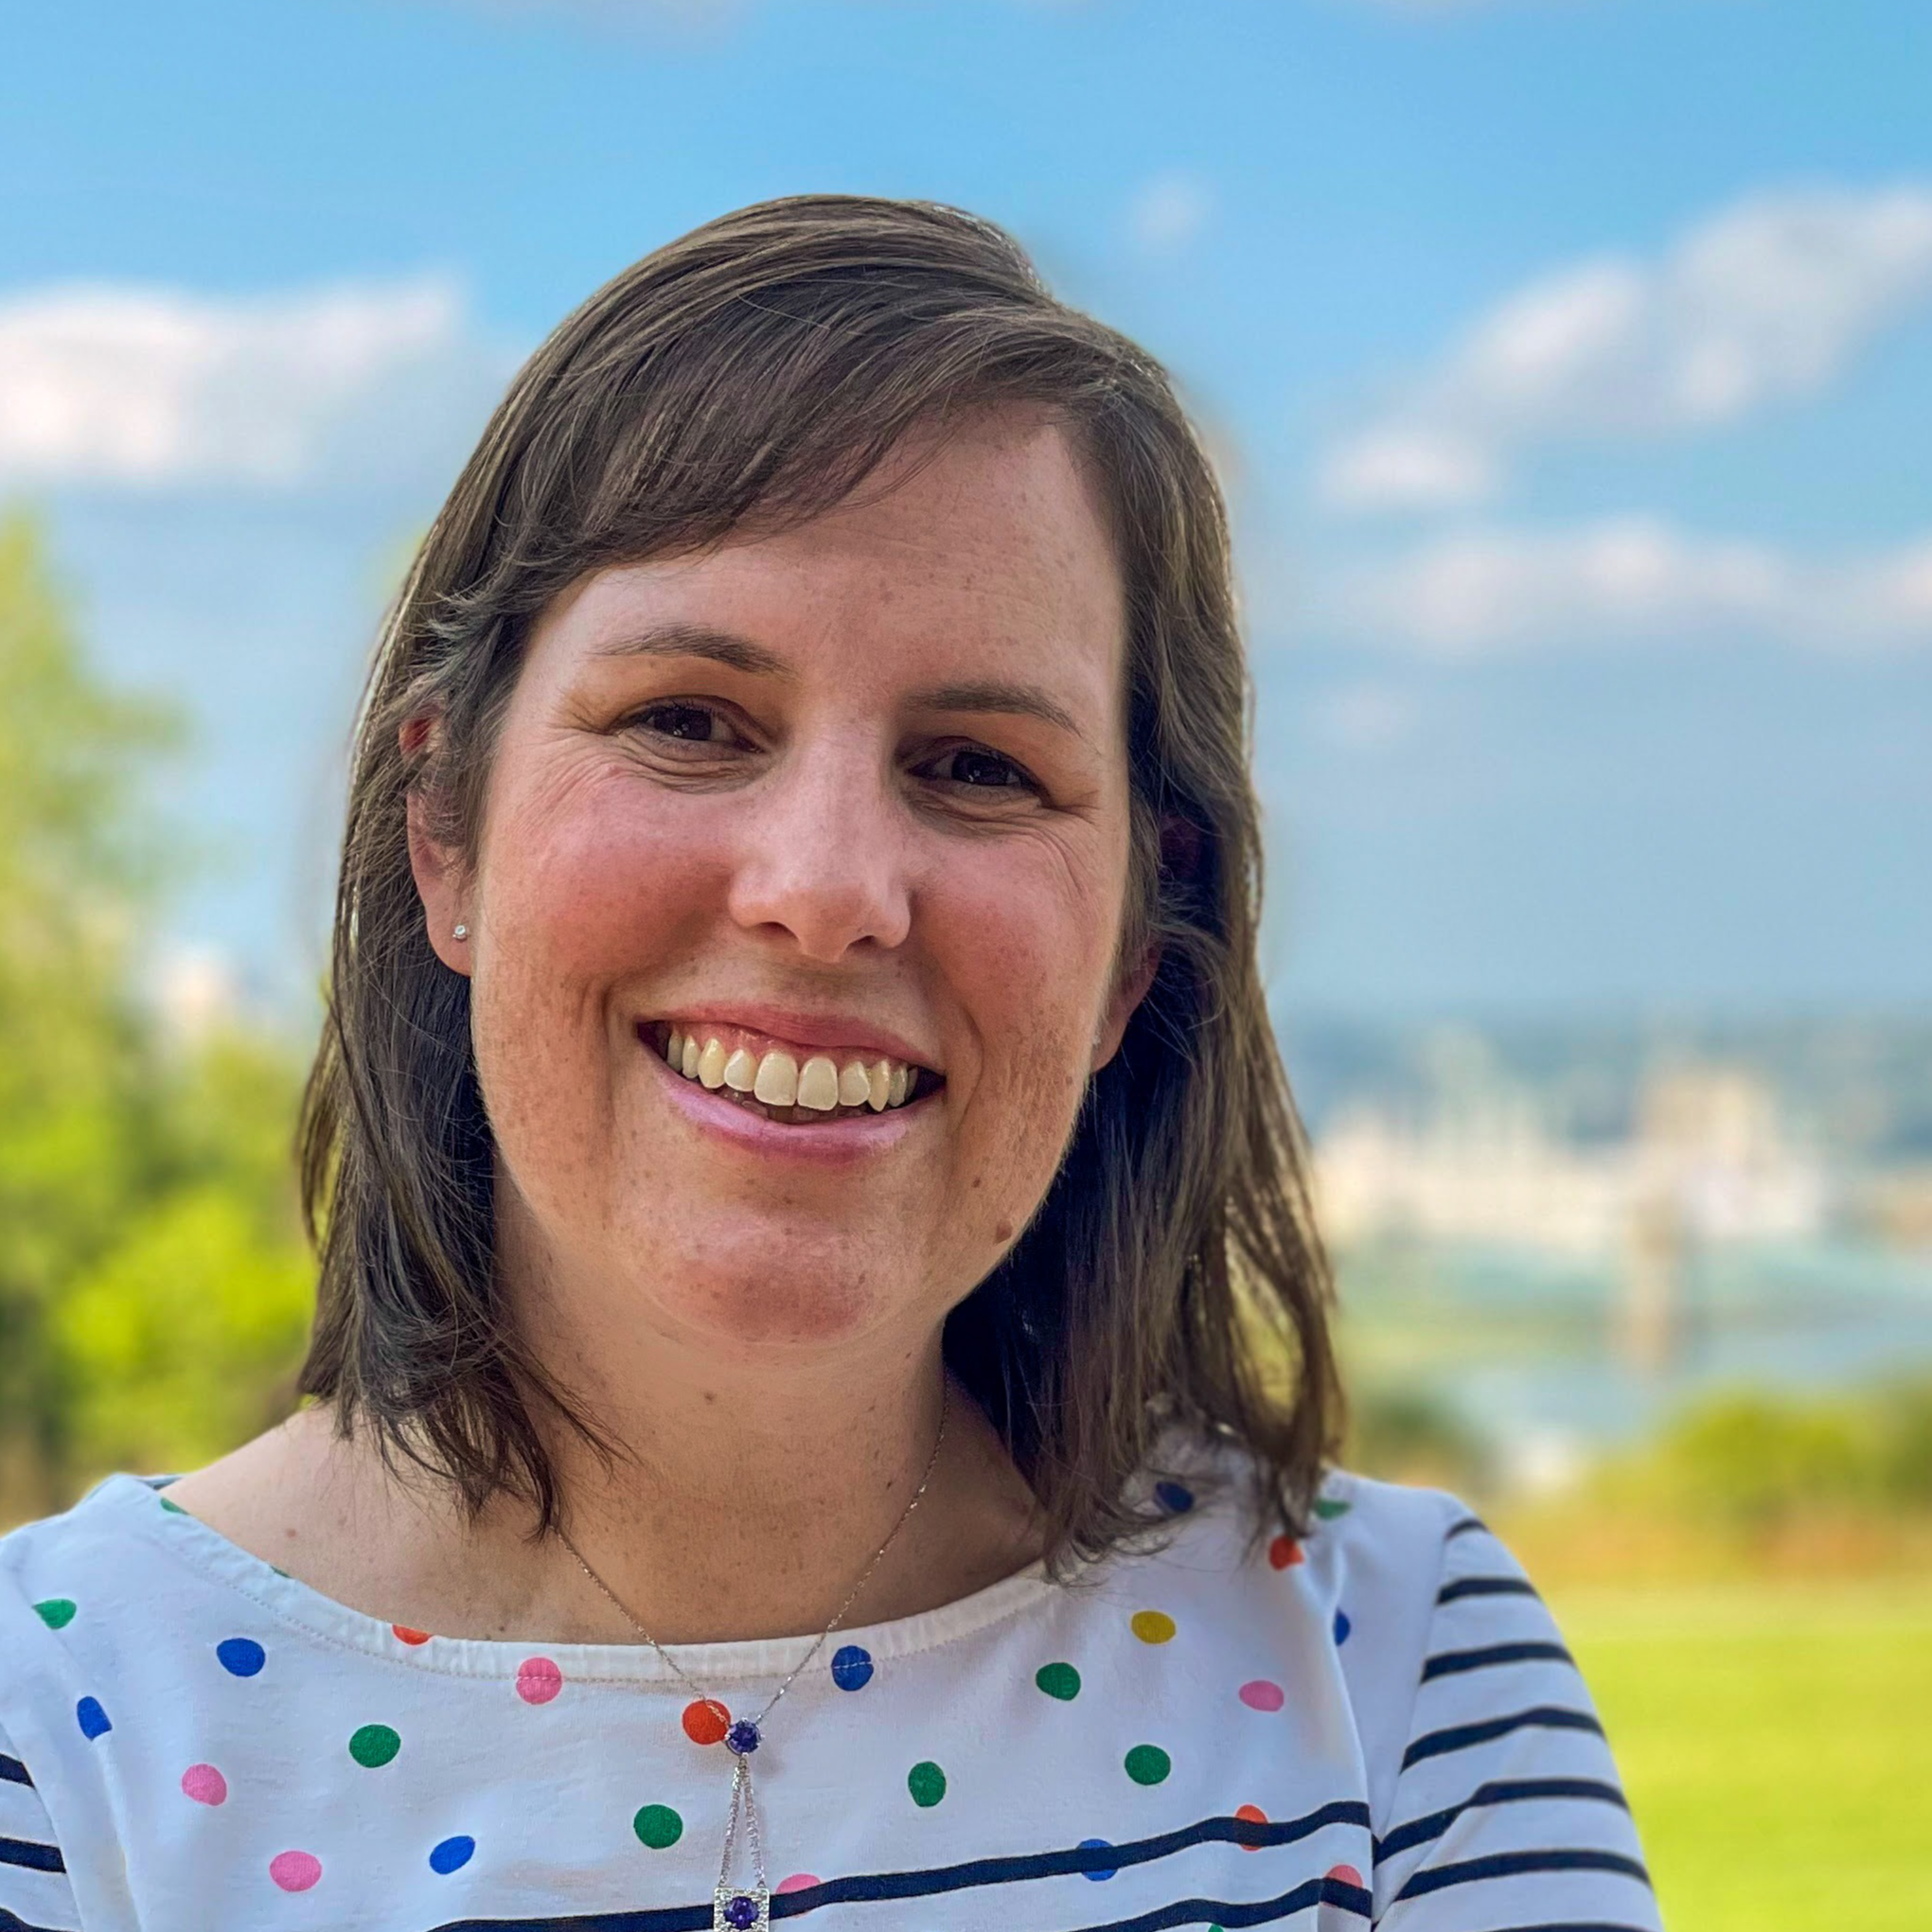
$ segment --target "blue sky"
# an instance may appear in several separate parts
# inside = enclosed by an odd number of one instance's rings
[[[1073,0],[395,1],[40,9],[9,25],[0,104],[0,495],[40,504],[102,665],[192,703],[202,749],[172,799],[222,862],[172,915],[174,946],[220,948],[264,992],[290,998],[319,960],[343,752],[372,627],[401,545],[433,510],[511,367],[566,310],[625,263],[714,213],[779,193],[828,189],[931,197],[974,207],[1013,228],[1061,293],[1136,335],[1170,363],[1226,466],[1259,693],[1258,775],[1271,813],[1268,967],[1280,1002],[1371,1015],[1677,1005],[1736,1012],[1925,1000],[1932,927],[1932,9],[1905,0],[1836,8],[1741,0],[1303,0],[1179,7]]]

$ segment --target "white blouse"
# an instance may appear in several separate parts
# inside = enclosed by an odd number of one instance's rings
[[[1329,1471],[1312,1534],[1241,1557],[1241,1450],[1169,1433],[1149,1490],[1173,1519],[1166,1551],[1113,1556],[1057,1587],[1036,1566],[932,1611],[834,1633],[771,1713],[753,1764],[773,1923],[800,1917],[816,1932],[1150,1932],[1170,1927],[1412,1932],[1661,1932],[1635,1829],[1591,1699],[1544,1604],[1510,1553],[1454,1496]],[[168,1475],[108,1476],[69,1510],[0,1537],[0,1932],[482,1931],[706,1932],[713,1924],[733,1760],[718,1739],[725,1720],[760,1710],[812,1639],[741,1640],[677,1648],[699,1698],[647,1647],[483,1640],[405,1629],[341,1604],[253,1555],[167,1499]]]

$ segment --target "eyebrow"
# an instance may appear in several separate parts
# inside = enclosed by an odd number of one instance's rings
[[[670,624],[637,632],[625,632],[594,647],[590,655],[597,659],[695,657],[709,660],[748,674],[791,681],[796,675],[786,660],[770,648],[740,635],[701,625]],[[1067,709],[1038,685],[1001,679],[956,681],[911,693],[911,706],[923,711],[1001,714],[1030,717],[1081,738],[1085,735]]]

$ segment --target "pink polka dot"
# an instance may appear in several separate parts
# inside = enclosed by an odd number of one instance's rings
[[[1267,1679],[1256,1679],[1241,1685],[1238,1694],[1241,1702],[1250,1708],[1260,1711],[1272,1712],[1281,1710],[1285,1702],[1285,1693],[1279,1684]]]
[[[184,1773],[180,1781],[183,1793],[195,1801],[210,1805],[221,1805],[228,1797],[228,1789],[224,1776],[216,1766],[204,1763],[189,1766]]]
[[[1358,1870],[1348,1864],[1339,1864],[1326,1871],[1325,1877],[1359,1888],[1364,1887],[1364,1881]]]
[[[806,1872],[790,1874],[783,1880],[773,1888],[776,1893],[786,1893],[818,1886],[822,1881],[815,1875]]]
[[[562,1675],[558,1666],[551,1659],[541,1657],[533,1657],[523,1661],[519,1668],[516,1682],[517,1694],[526,1703],[537,1705],[547,1703],[558,1695],[562,1686]]]
[[[277,1854],[270,1861],[269,1870],[274,1882],[285,1891],[302,1891],[311,1888],[318,1882],[322,1873],[321,1861],[311,1853],[298,1850],[288,1850]]]

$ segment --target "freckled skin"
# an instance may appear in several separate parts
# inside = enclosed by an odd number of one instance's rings
[[[565,593],[536,629],[505,721],[475,876],[412,838],[433,940],[452,967],[470,974],[478,1070],[499,1148],[499,1249],[519,1294],[573,1308],[576,1344],[589,1353],[670,1338],[717,1354],[902,1333],[908,1351],[987,1273],[1047,1193],[1091,1070],[1110,1055],[1147,979],[1111,989],[1108,975],[1126,887],[1128,815],[1121,682],[1125,616],[1113,551],[1089,487],[1058,431],[1011,413],[975,426],[908,480],[903,452],[887,466],[891,493],[776,537],[736,541],[709,556],[606,569]],[[846,1172],[783,1171],[698,1134],[671,1105],[633,1030],[640,1017],[702,1011],[707,999],[845,1007],[915,1041],[948,1083],[899,1148]],[[778,680],[691,657],[600,659],[597,645],[665,622],[700,623],[757,641],[790,666]],[[1074,718],[1078,738],[1033,718],[914,711],[910,694],[928,686],[995,678],[1039,684]],[[1012,779],[1001,757],[1040,782],[1043,800]]]

